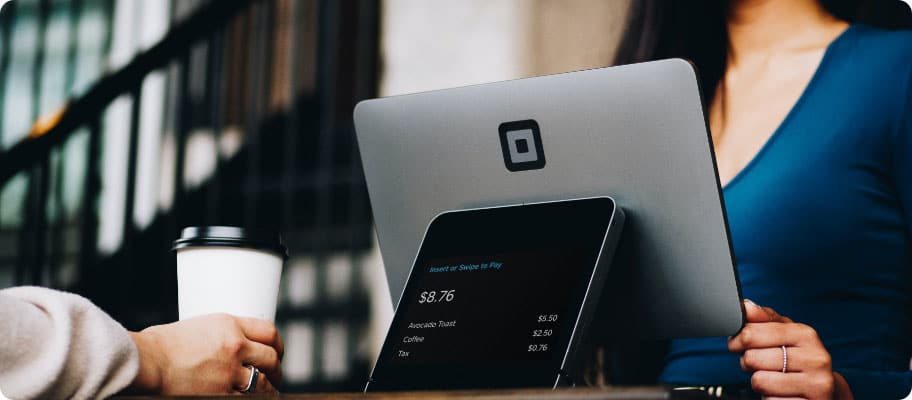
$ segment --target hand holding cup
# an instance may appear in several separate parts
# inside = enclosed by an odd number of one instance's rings
[[[273,323],[275,316],[281,272],[287,251],[279,236],[242,228],[213,226],[185,228],[174,246],[177,256],[179,322],[151,327],[131,334],[140,354],[140,370],[131,387],[139,391],[172,395],[189,394],[215,394],[245,392],[274,392],[282,377],[280,364],[284,349],[282,341]]]
[[[225,314],[212,314],[164,325],[155,326],[131,334],[140,354],[140,370],[131,387],[142,392],[174,395],[183,394],[237,393],[245,388],[252,372],[244,365],[255,365],[261,372],[254,388],[256,392],[275,392],[274,387],[280,384],[282,377],[280,365],[284,350],[283,342],[272,323],[260,319],[236,317]]]

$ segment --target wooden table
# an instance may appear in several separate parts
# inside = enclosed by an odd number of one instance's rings
[[[626,387],[624,388],[588,388],[549,390],[504,390],[482,391],[412,392],[380,393],[320,393],[298,394],[260,395],[247,395],[242,398],[259,399],[285,399],[314,400],[318,399],[337,400],[373,399],[378,400],[403,400],[407,399],[422,400],[465,400],[470,399],[493,400],[497,399],[512,400],[669,400],[673,398],[669,389],[658,387]],[[118,397],[118,399],[155,399],[164,397]],[[237,396],[210,396],[197,398],[231,398],[237,400]]]

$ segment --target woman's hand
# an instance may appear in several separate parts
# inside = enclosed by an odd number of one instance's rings
[[[853,399],[851,391],[844,378],[832,370],[831,357],[813,328],[807,325],[794,322],[788,318],[780,315],[770,308],[761,307],[749,301],[745,301],[747,323],[739,334],[729,339],[728,345],[729,351],[741,353],[741,367],[744,371],[752,373],[751,384],[753,390],[768,399],[791,398],[799,398],[812,400]],[[788,363],[784,362],[783,345],[786,350]],[[787,368],[783,373],[784,364]]]
[[[283,343],[274,325],[267,321],[251,318],[241,318],[223,314],[212,314],[165,325],[153,326],[139,332],[130,332],[140,354],[140,370],[131,387],[137,391],[165,394],[203,394],[232,393],[245,389],[252,373],[245,365],[251,365],[262,371],[256,386],[256,392],[275,392],[273,384],[278,385],[281,381],[280,363],[283,353]]]

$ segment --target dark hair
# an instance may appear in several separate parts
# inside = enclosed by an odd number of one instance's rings
[[[698,67],[705,100],[710,101],[725,71],[728,41],[726,23],[729,0],[632,0],[628,16],[627,27],[620,44],[614,63],[622,64],[677,57],[691,60]],[[857,22],[888,29],[912,28],[912,13],[901,0],[819,0],[824,7],[837,18],[853,23]]]

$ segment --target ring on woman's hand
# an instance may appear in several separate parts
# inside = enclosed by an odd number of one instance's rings
[[[255,367],[251,365],[245,366],[250,369],[251,372],[249,381],[245,389],[242,390],[243,393],[249,393],[253,392],[256,388],[260,371]]]
[[[782,365],[782,373],[787,373],[788,365],[788,355],[786,346],[782,345],[784,346],[781,346],[782,352],[782,360],[783,358]]]

